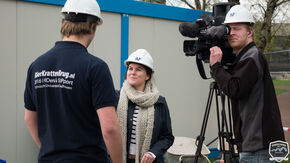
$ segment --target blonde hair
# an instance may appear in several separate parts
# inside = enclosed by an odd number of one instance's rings
[[[60,32],[62,35],[63,38],[64,36],[68,37],[72,35],[82,36],[86,34],[90,34],[96,30],[97,22],[89,22],[91,21],[83,22],[73,22],[63,19],[62,22],[62,24]]]

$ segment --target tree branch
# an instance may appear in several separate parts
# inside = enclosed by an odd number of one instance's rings
[[[188,0],[180,0],[183,2],[187,4],[190,8],[195,9],[195,7],[194,7],[188,2],[186,1]]]
[[[285,3],[289,2],[289,0],[282,0],[281,2],[277,2],[277,6],[279,6]]]
[[[174,5],[170,0],[167,0],[168,4],[169,2],[171,6],[175,6]]]
[[[195,4],[196,8],[197,9],[201,10],[201,5],[199,0],[195,0]]]

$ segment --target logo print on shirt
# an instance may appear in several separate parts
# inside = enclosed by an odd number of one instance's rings
[[[140,61],[141,59],[141,57],[136,57],[135,59],[136,61]]]
[[[43,71],[35,72],[34,77],[34,83],[35,89],[44,88],[59,88],[70,89],[70,91],[73,87],[73,85],[75,77],[76,74],[74,73],[67,72],[60,70],[54,71],[53,69],[52,71],[48,70],[41,70]]]

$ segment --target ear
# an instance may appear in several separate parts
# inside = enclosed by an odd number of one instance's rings
[[[147,73],[146,76],[145,81],[147,81],[151,78],[150,77]]]
[[[253,37],[253,32],[254,32],[253,28],[250,28],[248,32],[247,31],[248,35],[249,36]]]
[[[94,33],[96,32],[97,25],[95,24],[91,24],[91,28],[90,26],[91,30],[91,32]]]

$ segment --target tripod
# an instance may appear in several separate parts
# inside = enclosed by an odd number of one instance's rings
[[[195,158],[194,162],[197,163],[198,159],[201,155],[201,151],[203,142],[205,137],[205,133],[209,115],[212,101],[214,93],[215,93],[216,105],[217,112],[218,130],[218,135],[220,147],[221,158],[225,160],[224,163],[229,163],[238,162],[237,156],[235,155],[234,146],[234,139],[232,138],[232,134],[231,111],[230,107],[229,98],[228,99],[228,107],[229,121],[227,121],[226,113],[225,108],[225,96],[221,90],[218,87],[217,83],[214,81],[215,82],[211,82],[206,108],[200,133],[196,140],[197,145],[197,149],[195,154]],[[219,109],[218,96],[220,96],[222,106],[221,115],[221,122],[220,119],[220,115]],[[225,138],[229,145],[229,150],[225,150]],[[222,122],[222,124],[219,123]]]

